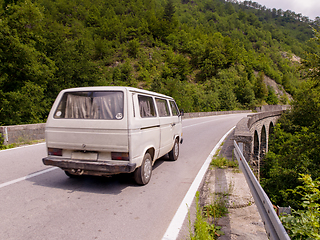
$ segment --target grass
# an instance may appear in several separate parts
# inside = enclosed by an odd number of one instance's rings
[[[199,192],[197,192],[196,197],[196,219],[193,228],[193,230],[191,226],[190,214],[188,215],[189,221],[189,239],[192,240],[213,240],[220,236],[224,234],[221,230],[221,226],[217,226],[213,223],[209,223],[207,217],[205,217],[204,210],[200,207],[199,202]]]
[[[203,211],[205,216],[213,218],[213,222],[217,221],[215,220],[217,219],[225,216],[228,214],[228,210],[227,206],[228,198],[232,193],[234,189],[234,183],[231,181],[229,184],[227,192],[225,192],[213,193],[212,196],[213,196],[210,204],[204,206]]]
[[[224,232],[222,231],[220,226],[217,226],[217,219],[226,216],[228,213],[227,203],[228,201],[228,197],[232,192],[234,188],[234,184],[231,182],[229,185],[227,192],[217,193],[212,194],[212,199],[211,203],[206,205],[202,208],[200,207],[199,202],[199,192],[197,192],[196,197],[196,219],[194,223],[193,228],[191,226],[190,211],[188,215],[189,223],[189,240],[216,240],[219,236],[224,235]]]
[[[22,140],[20,140],[20,138],[18,143],[14,143],[6,145],[0,144],[0,150],[2,150],[18,147],[24,145],[30,145],[42,142],[44,142],[44,140],[30,140],[26,141]]]
[[[210,164],[210,166],[214,167],[223,168],[221,169],[226,168],[237,168],[238,166],[238,162],[236,161],[228,160],[227,158],[220,156],[215,155],[212,160]]]
[[[224,216],[228,213],[228,210],[226,206],[226,201],[223,196],[219,196],[216,194],[218,196],[215,196],[214,200],[211,204],[204,206],[203,211],[205,216],[208,217],[212,217],[214,221],[214,223],[217,218],[220,218]]]

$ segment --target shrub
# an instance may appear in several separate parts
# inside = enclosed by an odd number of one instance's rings
[[[294,194],[300,196],[302,201],[301,204],[304,210],[293,210],[292,215],[285,215],[280,217],[281,220],[289,235],[291,239],[320,239],[320,183],[320,179],[313,181],[310,175],[300,174],[299,180],[303,182],[303,185],[297,187],[293,190],[289,190]]]

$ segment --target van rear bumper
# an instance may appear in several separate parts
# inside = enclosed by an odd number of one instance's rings
[[[126,173],[130,173],[134,171],[136,167],[136,163],[112,163],[112,164],[105,162],[92,161],[88,161],[73,159],[60,158],[52,157],[46,157],[42,159],[43,163],[46,165],[56,166],[66,171],[74,169],[79,170],[83,170],[88,173],[92,172],[101,173],[101,175],[108,174],[112,175],[113,174]]]

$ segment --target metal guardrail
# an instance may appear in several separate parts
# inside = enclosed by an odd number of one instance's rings
[[[278,217],[276,213],[270,200],[264,191],[256,178],[253,173],[235,140],[234,142],[235,154],[238,161],[240,168],[244,174],[246,180],[251,192],[256,204],[261,217],[265,226],[266,231],[268,236],[271,240],[291,240]]]

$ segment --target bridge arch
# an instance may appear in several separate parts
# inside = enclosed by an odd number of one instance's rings
[[[271,120],[269,127],[269,135],[273,133],[274,131],[274,125],[272,121]]]
[[[264,124],[261,130],[261,134],[260,149],[260,159],[263,159],[266,153],[267,149],[267,137],[266,128]]]
[[[259,149],[260,151],[259,136],[257,130],[255,130],[254,133],[254,140],[253,149],[254,147],[253,152],[253,161],[255,165],[256,165],[256,164],[259,160]]]
[[[262,112],[255,114],[249,115],[245,118],[244,118],[237,124],[234,135],[234,138],[237,143],[242,146],[243,155],[251,166],[258,179],[260,178],[260,166],[263,165],[263,160],[268,150],[269,135],[274,131],[274,126],[276,122],[281,115],[286,109],[286,108],[279,110],[274,110],[266,112]],[[280,108],[284,106],[278,106]]]

